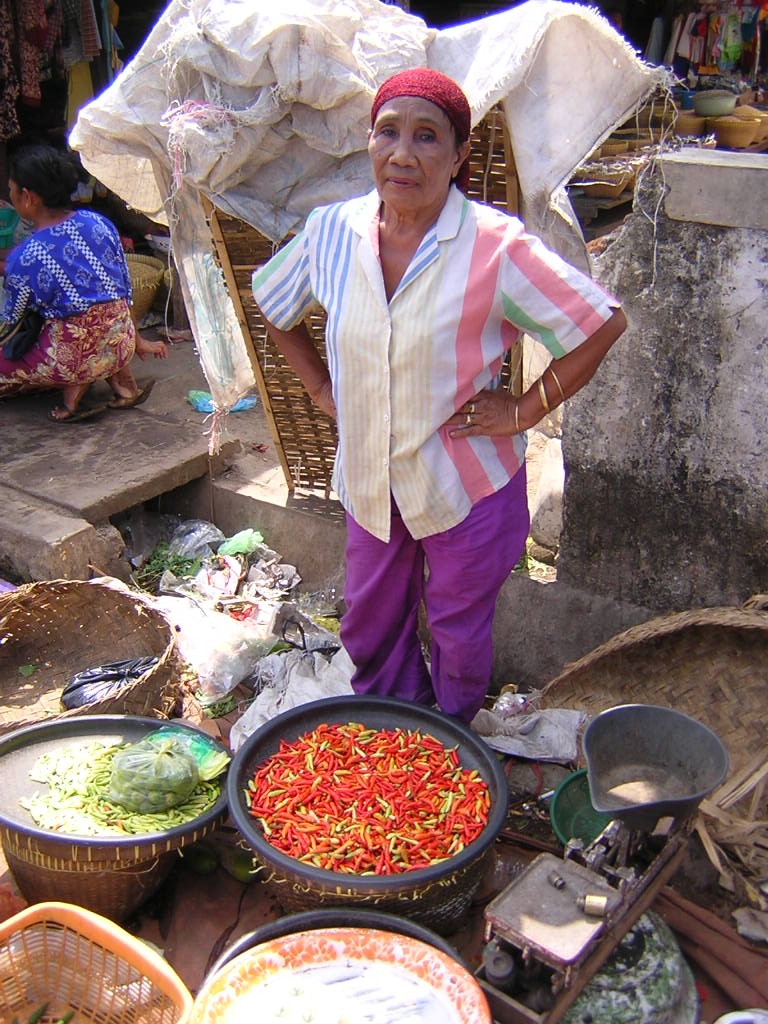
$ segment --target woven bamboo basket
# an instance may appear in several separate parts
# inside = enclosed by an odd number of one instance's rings
[[[131,280],[132,290],[132,306],[137,321],[141,320],[151,307],[163,278],[165,266],[160,259],[150,256],[128,253],[125,254]]]
[[[134,714],[167,719],[183,695],[182,671],[185,666],[176,650],[170,625],[161,614],[128,592],[95,582],[57,580],[27,584],[0,596],[0,644],[3,654],[0,663],[0,733],[47,719],[85,714]],[[143,675],[110,696],[82,707],[62,712],[60,694],[76,672],[113,661],[156,655],[159,661]]]
[[[542,689],[541,706],[581,709],[591,716],[613,706],[629,703],[655,704],[673,707],[694,717],[718,734],[730,751],[730,777],[744,769],[765,744],[764,717],[768,691],[768,595],[757,595],[740,607],[713,607],[668,614],[625,630],[569,666]]]
[[[218,259],[239,320],[288,489],[302,488],[329,493],[338,437],[335,423],[313,405],[300,380],[269,336],[253,299],[251,284],[252,272],[267,261],[279,248],[252,226],[217,209],[209,210],[211,232]],[[510,144],[500,108],[493,108],[471,132],[470,175],[469,197],[517,214],[518,183]],[[519,388],[522,348],[518,345],[512,350],[502,369],[502,381],[506,387]],[[325,359],[325,314],[311,315],[307,324],[321,358]]]
[[[161,956],[147,945],[101,915],[62,902],[46,902],[30,907],[0,924],[0,1017],[3,1021],[26,1020],[45,1002],[48,1006],[40,1024],[60,1019],[70,1010],[75,1011],[74,1021],[84,1024],[185,1024],[191,1013],[193,998],[179,977]]]

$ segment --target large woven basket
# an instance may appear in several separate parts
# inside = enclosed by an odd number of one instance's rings
[[[131,280],[132,292],[132,306],[137,322],[150,310],[163,278],[166,267],[162,261],[155,257],[136,254],[126,253],[126,260]]]
[[[163,958],[146,944],[98,914],[61,902],[48,902],[32,906],[0,924],[0,1019],[26,1021],[44,1002],[49,1004],[41,1023],[60,1019],[70,1010],[75,1011],[74,1021],[91,1024],[184,1024],[189,1018],[193,1001],[183,982]]]
[[[743,769],[765,744],[765,710],[768,694],[768,595],[758,595],[740,607],[711,607],[664,615],[622,632],[572,664],[542,689],[541,706],[581,709],[592,715],[619,704],[641,703],[671,706],[692,716],[715,731],[729,748],[731,776]]]
[[[184,665],[176,651],[171,627],[161,614],[135,597],[126,589],[117,589],[98,582],[56,580],[27,584],[0,596],[0,733],[61,715],[60,694],[75,673],[88,668],[127,658],[158,656],[158,662],[142,676],[110,696],[77,709],[66,711],[62,715],[122,713],[168,718],[183,694],[182,670]]]

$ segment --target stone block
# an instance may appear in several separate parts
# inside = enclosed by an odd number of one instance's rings
[[[123,544],[119,533],[107,523],[95,527],[82,518],[0,485],[0,496],[4,511],[0,527],[0,568],[15,578],[34,580],[65,579],[88,579],[96,574],[124,575],[126,569],[120,559]]]

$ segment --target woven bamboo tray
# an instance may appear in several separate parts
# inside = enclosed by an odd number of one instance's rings
[[[171,714],[182,694],[182,662],[175,648],[171,627],[160,613],[135,598],[128,590],[116,590],[101,583],[59,580],[27,584],[0,596],[0,733],[54,717],[92,714],[123,713],[165,718]],[[105,663],[142,656],[157,656],[159,660],[149,671],[108,698],[62,713],[60,694],[76,672]]]
[[[267,261],[279,248],[249,224],[211,207],[209,213],[211,232],[217,256],[239,321],[275,446],[289,490],[304,488],[329,494],[338,438],[335,423],[314,406],[299,379],[268,334],[253,298],[251,284],[252,272]],[[518,181],[501,108],[493,108],[471,133],[469,197],[514,213],[518,213]],[[516,392],[520,390],[522,349],[518,344],[510,353],[502,368],[502,383]],[[325,359],[325,314],[311,316],[307,324],[321,357]]]
[[[757,595],[743,606],[705,608],[664,615],[624,631],[569,666],[542,689],[541,706],[582,709],[592,716],[610,707],[627,703],[660,704],[688,713],[715,731],[730,750],[729,777],[742,770],[765,744],[764,717],[768,691],[768,595]]]

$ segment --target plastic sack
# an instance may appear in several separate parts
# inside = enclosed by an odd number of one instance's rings
[[[75,674],[62,692],[60,700],[64,708],[69,709],[77,708],[106,698],[129,683],[134,681],[158,663],[158,656],[146,656],[118,661],[87,669]]]
[[[240,531],[227,539],[218,547],[217,554],[224,555],[249,554],[263,546],[264,538],[260,531],[249,528]]]
[[[192,389],[188,392],[187,399],[196,411],[206,413],[213,413],[215,409],[213,398],[210,392],[197,389]],[[228,412],[234,412],[248,410],[255,407],[258,403],[258,398],[255,396],[246,396],[237,400]]]
[[[132,811],[143,813],[152,813],[169,809],[184,803],[191,795],[199,781],[199,772],[196,759],[185,744],[175,737],[151,735],[117,752],[113,758],[110,781],[109,794],[111,800]]]
[[[193,520],[182,522],[172,534],[169,543],[169,549],[174,554],[191,559],[210,557],[225,539],[224,533],[213,524],[205,520]]]
[[[276,607],[265,603],[259,606],[257,615],[240,622],[197,601],[185,597],[168,595],[159,598],[153,603],[171,623],[179,652],[195,672],[200,682],[200,699],[203,704],[212,704],[226,696],[239,682],[252,673],[258,661],[271,650],[277,639],[273,632]]]
[[[292,650],[266,656],[259,663],[254,680],[260,692],[241,717],[233,725],[228,739],[234,752],[256,729],[282,712],[308,702],[334,696],[344,696],[353,694],[351,683],[354,666],[346,650],[342,648],[329,660],[320,653]]]

